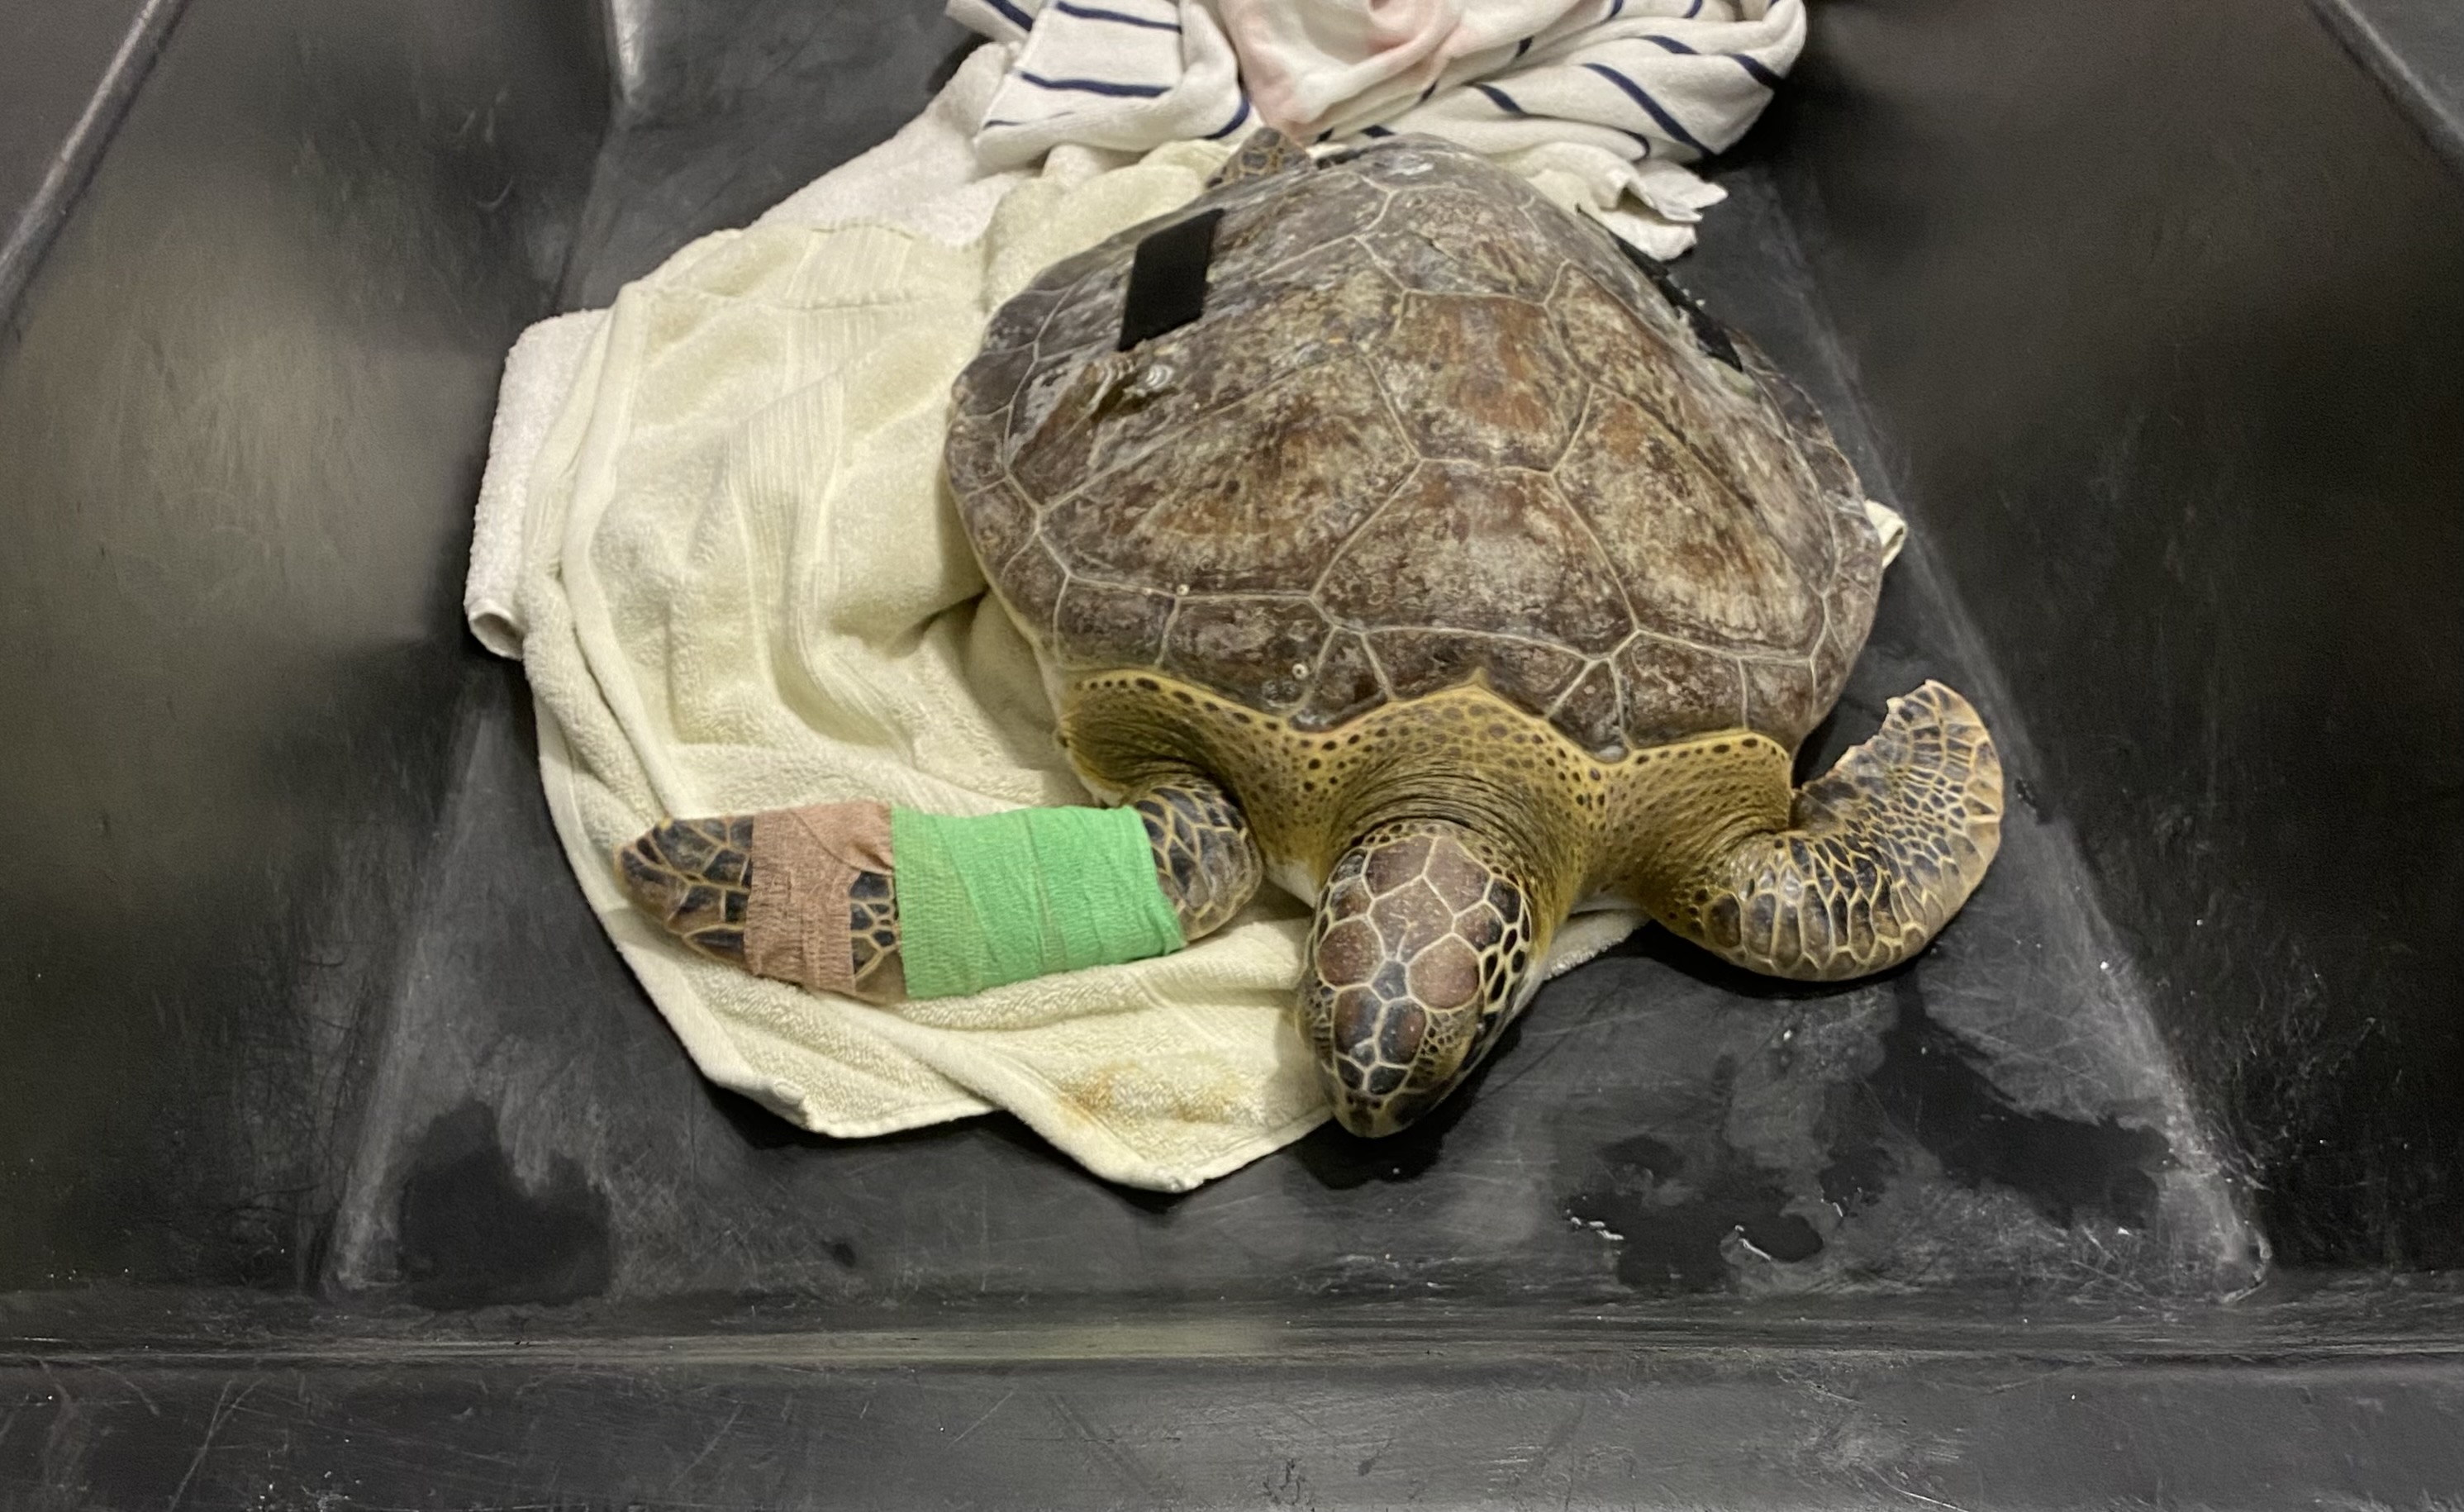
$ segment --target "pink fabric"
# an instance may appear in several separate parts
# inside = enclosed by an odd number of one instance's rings
[[[1326,0],[1307,5],[1286,0],[1221,0],[1220,11],[1253,104],[1266,123],[1306,142],[1327,128],[1337,112],[1356,116],[1365,102],[1417,99],[1460,61],[1545,32],[1579,11],[1585,20],[1606,11],[1610,0]]]

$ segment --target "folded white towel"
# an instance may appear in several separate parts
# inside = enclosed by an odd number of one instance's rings
[[[1182,142],[1113,170],[1086,151],[1056,151],[1043,172],[978,179],[968,139],[1011,60],[1005,49],[984,48],[919,121],[746,230],[704,237],[598,313],[517,347],[505,384],[492,486],[519,499],[523,564],[516,608],[495,628],[517,634],[539,712],[542,780],[569,861],[604,924],[703,1073],[811,1129],[854,1137],[1006,1107],[1097,1174],[1131,1185],[1180,1191],[1250,1161],[1313,1128],[1327,1112],[1288,1008],[1308,919],[1296,900],[1265,896],[1225,930],[1178,954],[887,1010],[753,977],[693,954],[627,903],[610,872],[612,851],[661,817],[867,798],[953,813],[1088,800],[1059,750],[1028,646],[984,593],[938,473],[950,386],[996,304],[1055,259],[1193,197],[1226,149]],[[1626,934],[1637,916],[1617,911],[1578,917],[1560,934],[1550,967],[1560,971]]]
[[[476,640],[498,656],[519,658],[526,628],[518,600],[525,555],[531,465],[541,449],[547,429],[572,390],[592,338],[605,318],[603,312],[578,312],[534,323],[517,340],[506,359],[476,509],[464,600],[465,618]]]
[[[1560,203],[1592,215],[1649,252],[1668,258],[1691,246],[1702,210],[1724,194],[1683,165],[1732,144],[1752,122],[1801,49],[1806,23],[1801,0],[948,0],[952,17],[1020,51],[977,128],[976,150],[990,167],[1027,163],[1062,142],[1137,151],[1183,137],[1231,138],[1257,119],[1310,142],[1424,131],[1459,142],[1522,171]]]

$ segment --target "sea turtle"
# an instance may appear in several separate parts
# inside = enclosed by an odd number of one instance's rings
[[[1793,753],[1833,705],[1869,627],[1891,539],[1811,404],[1747,341],[1719,328],[1652,263],[1465,149],[1400,136],[1316,160],[1261,132],[1195,204],[1053,266],[1000,310],[957,386],[945,460],[960,515],[992,587],[1040,654],[1069,756],[1095,793],[1143,814],[1160,885],[1191,939],[1230,919],[1265,876],[1316,906],[1297,1011],[1341,1124],[1370,1136],[1403,1128],[1464,1079],[1532,995],[1554,931],[1587,900],[1622,899],[1733,964],[1784,977],[1838,979],[1884,969],[1914,954],[1968,898],[1998,848],[2002,778],[1993,743],[1966,699],[1933,681],[1892,702],[1880,731],[1815,781],[1792,786]],[[621,867],[644,904],[712,954],[740,958],[748,820],[674,821],[637,841]],[[859,977],[895,955],[894,885],[867,872],[848,904]]]

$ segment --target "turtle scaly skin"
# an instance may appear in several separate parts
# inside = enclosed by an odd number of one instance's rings
[[[1808,979],[1860,975],[1914,954],[1967,899],[1998,847],[2002,779],[1992,742],[1965,699],[1933,682],[1893,704],[1881,730],[1820,779],[1793,788],[1792,754],[1834,704],[1867,630],[1891,545],[1812,405],[1750,345],[1685,301],[1659,270],[1464,150],[1397,138],[1316,164],[1262,132],[1195,205],[1054,266],[1000,311],[957,389],[946,462],[962,518],[995,593],[1039,651],[1072,761],[1099,796],[1138,806],[1155,846],[1157,877],[1192,939],[1228,919],[1265,876],[1318,906],[1297,1008],[1340,1121],[1365,1135],[1400,1129],[1459,1085],[1529,999],[1555,929],[1587,899],[1617,897],[1741,967]],[[1201,311],[1163,330],[1130,307],[1140,245],[1167,231],[1179,257],[1198,230],[1212,235]],[[669,871],[649,901],[669,912],[702,881]]]
[[[671,821],[636,840],[618,855],[618,875],[629,892],[677,937],[703,953],[739,965],[744,959],[743,928],[752,887],[751,850],[754,815]]]

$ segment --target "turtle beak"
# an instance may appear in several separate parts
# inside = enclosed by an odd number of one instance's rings
[[[1375,1138],[1398,1132],[1433,1110],[1475,1070],[1495,1040],[1506,1014],[1484,1014],[1478,1000],[1451,1008],[1435,1008],[1424,1002],[1378,1004],[1360,992],[1323,992],[1307,1015],[1323,1080],[1336,1121],[1353,1135]]]
[[[1362,1095],[1346,1088],[1333,1088],[1331,1100],[1336,1120],[1349,1133],[1365,1138],[1379,1138],[1401,1131],[1436,1107],[1452,1088],[1451,1085],[1414,1095],[1405,1091],[1380,1098]]]

